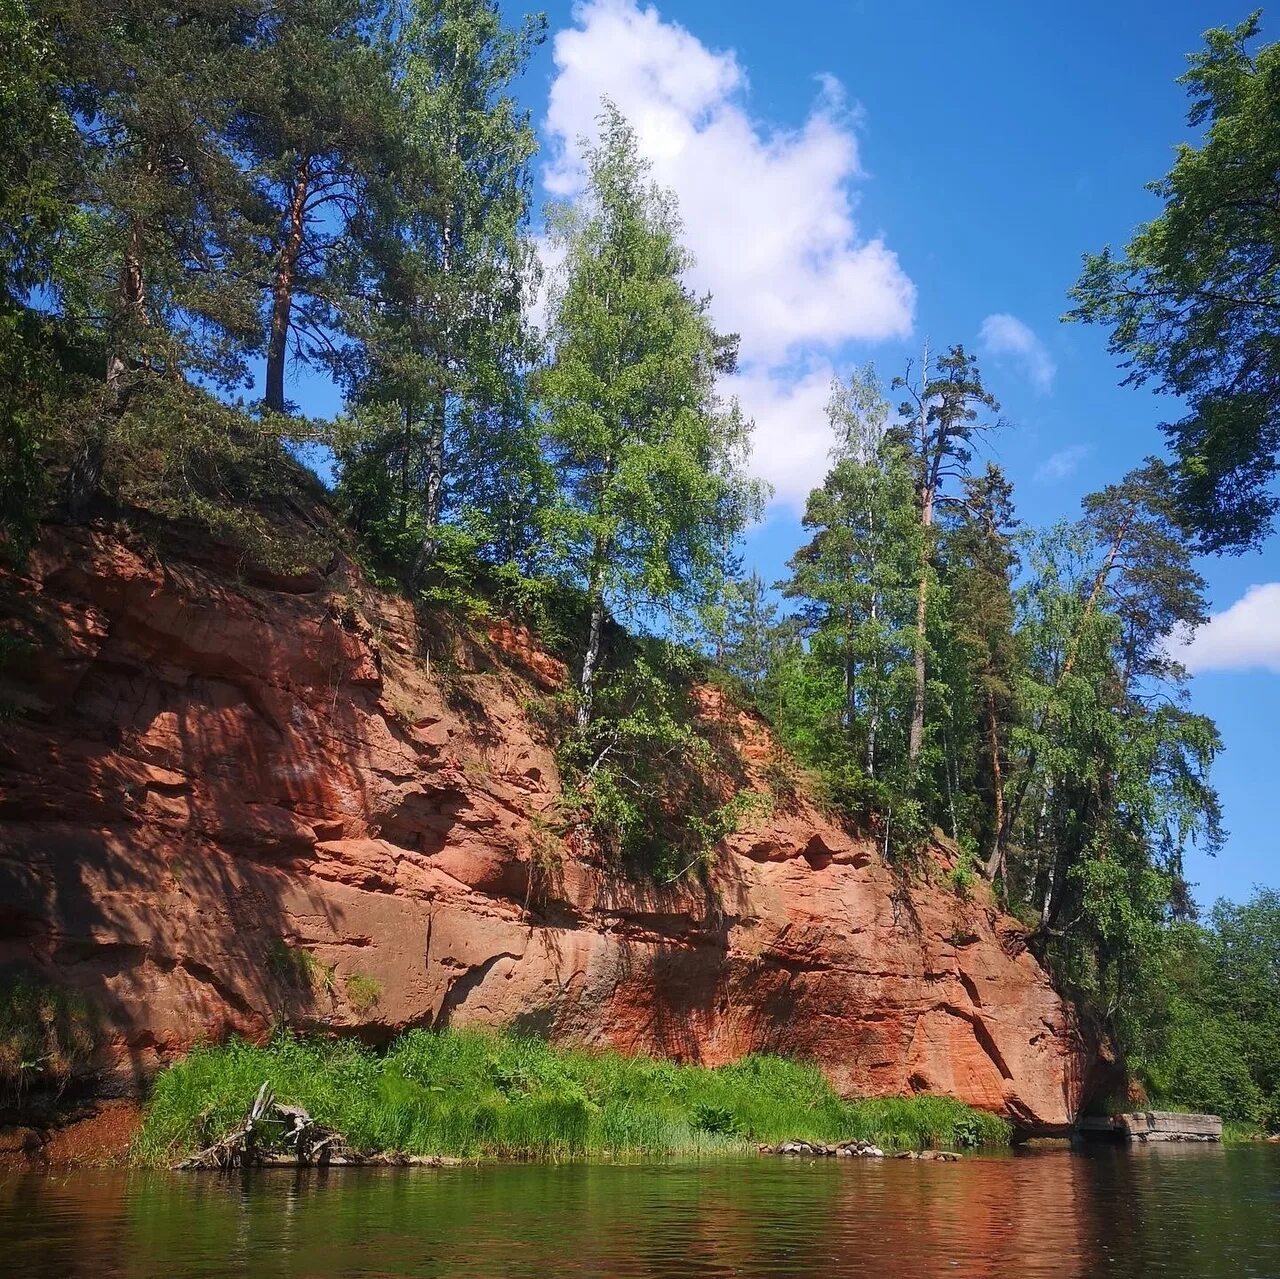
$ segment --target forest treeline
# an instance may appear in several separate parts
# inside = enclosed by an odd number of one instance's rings
[[[548,210],[536,251],[531,173],[537,137],[514,88],[546,28],[539,17],[511,26],[491,0],[213,0],[181,7],[166,0],[0,0],[0,36],[9,54],[0,87],[0,518],[5,555],[20,561],[42,521],[132,510],[196,522],[260,555],[291,553],[275,512],[296,505],[300,449],[318,448],[332,474],[332,502],[370,573],[424,603],[505,608],[529,621],[571,664],[574,686],[548,713],[568,783],[563,820],[588,826],[603,849],[660,880],[699,871],[746,801],[724,788],[715,736],[696,713],[693,683],[712,679],[767,717],[787,752],[773,771],[780,804],[802,770],[833,813],[871,833],[906,874],[919,848],[940,832],[957,848],[956,891],[987,878],[1070,992],[1152,1062],[1177,1023],[1166,967],[1193,907],[1182,869],[1186,848],[1221,844],[1220,807],[1207,773],[1220,744],[1214,724],[1191,709],[1175,642],[1207,616],[1194,547],[1243,545],[1266,525],[1269,434],[1259,427],[1248,509],[1207,510],[1232,484],[1203,465],[1205,450],[1239,473],[1245,445],[1219,458],[1212,426],[1179,428],[1193,456],[1151,460],[1085,499],[1079,519],[1040,530],[1019,523],[1010,481],[984,454],[1007,425],[975,359],[959,345],[928,351],[884,380],[868,366],[835,384],[829,407],[830,471],[807,500],[803,543],[778,584],[739,571],[739,540],[768,495],[747,470],[750,424],[720,388],[737,363],[738,337],[715,328],[711,299],[691,291],[675,197],[655,184],[626,119],[604,101],[578,199]],[[1116,347],[1138,361],[1160,355],[1153,333],[1189,311],[1175,300],[1145,328],[1141,308],[1159,295],[1158,268],[1135,253],[1090,259],[1077,294],[1078,318],[1114,323]],[[1227,118],[1274,69],[1242,54],[1254,21],[1232,33],[1214,33],[1192,76],[1200,120]],[[289,392],[310,377],[336,388],[342,409],[325,419],[303,414]]]

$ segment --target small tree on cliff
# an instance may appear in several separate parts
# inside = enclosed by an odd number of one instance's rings
[[[600,140],[587,151],[588,188],[579,204],[553,213],[553,237],[566,262],[552,289],[549,338],[553,356],[540,381],[548,452],[558,472],[560,489],[545,522],[546,537],[565,577],[586,591],[587,625],[579,669],[578,724],[585,728],[592,718],[605,620],[610,611],[634,623],[651,621],[714,596],[724,579],[734,540],[761,506],[761,488],[742,474],[748,430],[735,401],[726,405],[716,396],[716,374],[733,368],[734,344],[718,338],[708,315],[708,298],[695,296],[681,280],[692,260],[679,241],[679,223],[672,195],[654,184],[631,129],[615,107],[607,103],[600,118]]]

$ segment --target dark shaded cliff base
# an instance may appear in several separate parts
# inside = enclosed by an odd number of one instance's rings
[[[82,1104],[62,1110],[24,1116],[25,1122],[14,1124],[0,1123],[0,1168],[40,1170],[80,1166],[109,1166],[126,1163],[142,1122],[142,1108],[135,1100],[115,1099]]]
[[[779,799],[768,786],[776,752],[764,723],[706,691],[704,709],[736,743],[746,785],[759,796],[704,878],[663,885],[627,878],[578,835],[564,836],[556,762],[536,709],[565,684],[565,670],[516,624],[416,618],[406,601],[372,590],[344,560],[328,576],[237,578],[218,548],[168,537],[164,554],[125,531],[104,527],[47,529],[24,574],[0,577],[0,629],[10,638],[0,692],[12,715],[0,740],[0,961],[85,996],[102,1028],[90,1066],[102,1091],[131,1095],[195,1043],[240,1034],[262,1040],[278,1022],[385,1043],[408,1027],[499,1026],[573,1042],[716,1066],[755,1051],[817,1062],[842,1095],[890,1096],[939,1091],[1008,1117],[1022,1132],[1064,1131],[1090,1087],[1096,1055],[1011,920],[980,887],[967,899],[945,886],[946,853],[907,874],[885,864],[873,842],[841,830],[800,793]]]

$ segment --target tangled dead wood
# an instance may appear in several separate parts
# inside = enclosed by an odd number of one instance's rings
[[[175,1167],[180,1170],[210,1169],[224,1171],[238,1168],[284,1166],[294,1167],[371,1165],[394,1166],[448,1166],[460,1161],[438,1156],[411,1156],[394,1153],[365,1154],[352,1149],[342,1135],[316,1122],[302,1106],[277,1101],[269,1082],[264,1081],[253,1103],[240,1123],[216,1143],[180,1161]]]

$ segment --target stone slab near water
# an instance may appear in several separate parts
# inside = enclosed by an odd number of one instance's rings
[[[1119,1139],[1146,1143],[1157,1142],[1217,1142],[1222,1140],[1222,1119],[1216,1115],[1158,1111],[1142,1111],[1112,1116],[1083,1118],[1078,1126],[1084,1135],[1112,1136]]]

